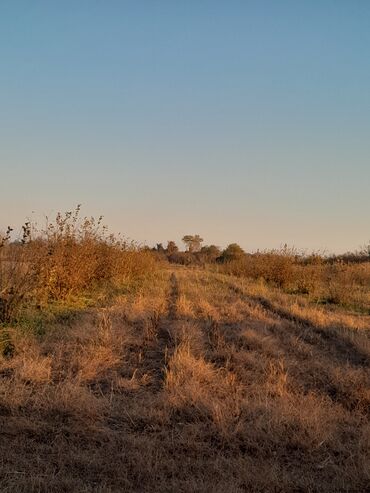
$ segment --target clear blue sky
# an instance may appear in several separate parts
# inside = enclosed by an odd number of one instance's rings
[[[301,248],[325,248],[332,252],[356,248],[370,239],[370,4],[368,0],[247,1],[187,1],[1,0],[0,13],[0,229],[9,223],[18,226],[25,216],[56,213],[82,203],[85,214],[103,214],[111,229],[148,243],[182,238],[183,234],[200,233],[208,243],[222,245],[236,241],[247,249],[276,247],[286,242]]]

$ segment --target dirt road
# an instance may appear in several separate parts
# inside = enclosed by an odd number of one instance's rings
[[[5,492],[130,492],[363,492],[370,488],[370,368],[369,317],[310,305],[307,301],[258,285],[203,270],[179,268],[174,271],[165,270],[138,291],[121,297],[111,308],[85,314],[69,324],[56,327],[41,339],[22,335],[16,340],[17,354],[12,360],[0,360],[0,491]]]

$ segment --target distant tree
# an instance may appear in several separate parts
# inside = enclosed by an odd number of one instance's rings
[[[191,246],[193,238],[193,235],[185,235],[182,239],[182,240],[185,244],[189,252],[190,250],[191,252]]]
[[[164,253],[165,251],[165,250],[162,243],[157,243],[156,248],[157,252]]]
[[[245,256],[245,252],[244,251],[238,244],[235,243],[231,243],[222,253],[220,259],[221,261],[225,262],[239,259]]]
[[[221,253],[221,252],[220,248],[214,245],[211,245],[207,246],[203,246],[200,251],[202,255],[205,259],[205,261],[210,262],[215,262],[218,257],[220,257]]]
[[[185,244],[187,246],[188,252],[196,252],[200,251],[201,247],[201,244],[204,240],[198,235],[185,235],[182,239],[182,240]]]
[[[366,256],[370,257],[370,241],[362,248],[362,252],[361,253]]]
[[[175,242],[170,240],[169,242],[168,240],[166,251],[167,255],[171,255],[178,252],[179,250]]]

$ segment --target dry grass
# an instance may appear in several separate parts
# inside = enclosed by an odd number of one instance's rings
[[[68,323],[54,322],[42,336],[7,327],[14,349],[12,356],[0,358],[0,490],[6,492],[174,492],[364,492],[370,487],[370,429],[369,316],[344,309],[314,304],[304,295],[290,294],[262,283],[200,269],[177,267],[174,275],[164,267],[133,290],[120,294],[109,308],[90,309]]]
[[[114,293],[120,290],[126,290],[133,285],[151,276],[157,269],[158,263],[151,252],[140,248],[133,243],[108,233],[106,227],[101,224],[102,218],[80,218],[80,205],[76,210],[57,215],[55,221],[48,221],[44,229],[38,229],[29,223],[23,226],[23,237],[21,241],[11,243],[9,235],[0,239],[0,323],[14,323],[32,308],[36,310],[45,310],[58,303],[81,305],[107,303]]]
[[[370,314],[370,264],[369,257],[363,257],[361,262],[350,261],[346,262],[340,258],[329,259],[318,256],[305,257],[297,255],[294,251],[282,250],[244,256],[221,265],[217,266],[217,270],[246,279],[261,280],[286,292],[304,295],[311,301],[323,304],[344,306],[345,308]]]

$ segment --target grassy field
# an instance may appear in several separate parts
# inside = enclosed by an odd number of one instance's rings
[[[3,351],[0,362],[0,491],[8,492],[364,492],[370,488],[370,360],[370,315],[338,305],[314,303],[308,296],[290,293],[262,282],[220,272],[215,268],[186,267],[165,264],[129,289],[118,292],[103,304],[49,317],[40,330],[7,326],[2,336],[13,349],[9,358]]]

